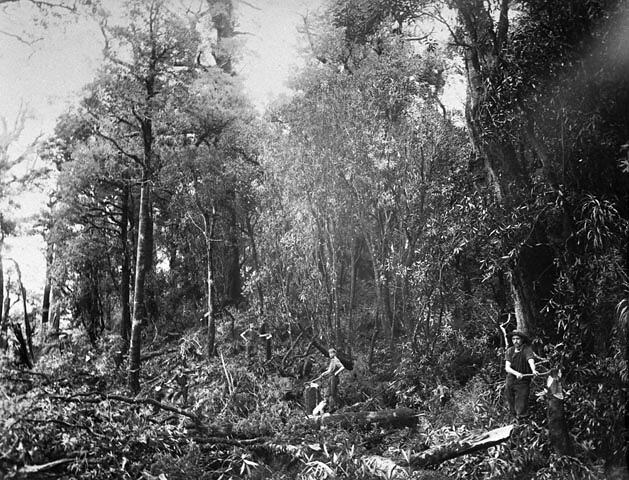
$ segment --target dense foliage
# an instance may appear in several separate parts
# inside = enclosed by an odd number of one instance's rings
[[[249,104],[233,68],[234,5],[228,0],[201,1],[203,9],[181,8],[163,0],[131,0],[123,13],[93,9],[107,41],[104,64],[77,107],[59,119],[54,136],[43,145],[39,154],[60,172],[48,214],[40,221],[47,242],[48,280],[42,310],[50,313],[53,327],[48,337],[34,338],[30,314],[3,309],[0,334],[18,349],[17,361],[3,356],[3,414],[0,467],[13,477],[64,472],[67,478],[370,478],[384,475],[415,478],[626,478],[627,345],[629,280],[626,254],[629,231],[627,105],[626,3],[607,0],[508,1],[448,0],[394,1],[334,0],[317,14],[303,18],[303,34],[310,50],[305,67],[292,78],[293,93],[258,115]],[[512,422],[503,404],[505,329],[517,328],[530,333],[541,371],[562,369],[570,454],[558,450],[547,413],[551,403],[541,376],[532,381],[536,397],[528,424],[518,425],[508,442],[474,454],[441,462],[435,472],[397,467],[386,474],[374,467],[374,454],[407,466],[412,454],[446,442],[465,443],[472,433]],[[345,423],[313,429],[303,413],[303,390],[324,365],[317,353],[332,345],[354,369],[341,375],[341,412],[412,407],[422,419],[415,428],[396,429]],[[457,75],[467,82],[465,112],[449,111],[442,100]],[[8,136],[0,165],[4,176]],[[7,299],[17,287],[6,284]]]

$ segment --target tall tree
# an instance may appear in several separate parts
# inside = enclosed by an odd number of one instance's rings
[[[199,41],[199,36],[194,23],[170,10],[164,1],[159,0],[127,1],[121,20],[113,25],[110,18],[102,18],[102,29],[106,39],[105,54],[107,63],[92,88],[92,95],[84,103],[87,112],[92,115],[97,126],[94,133],[113,147],[120,155],[139,169],[140,201],[138,217],[137,243],[128,383],[132,392],[139,389],[141,330],[146,321],[145,288],[153,267],[152,228],[152,192],[157,173],[163,167],[158,147],[161,137],[168,134],[169,118],[178,107],[177,98],[184,94],[194,75]]]

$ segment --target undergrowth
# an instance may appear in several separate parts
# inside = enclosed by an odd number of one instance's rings
[[[461,440],[473,432],[490,430],[511,422],[503,405],[500,372],[475,376],[462,386],[451,382],[446,389],[435,390],[426,378],[420,386],[413,375],[404,375],[398,364],[381,362],[379,380],[364,369],[346,373],[341,383],[342,411],[379,410],[390,407],[410,406],[420,414],[418,427],[397,429],[349,424],[315,427],[308,423],[300,400],[306,378],[299,378],[295,365],[282,361],[283,353],[280,349],[269,363],[261,357],[248,358],[243,354],[220,355],[209,362],[202,357],[203,342],[199,332],[191,331],[175,342],[157,339],[146,348],[141,392],[132,399],[125,390],[126,365],[114,362],[116,339],[108,336],[96,348],[84,339],[75,341],[69,351],[52,350],[40,357],[33,371],[19,370],[7,356],[2,357],[0,417],[0,466],[2,478],[119,479],[226,479],[230,478],[321,479],[423,478],[518,479],[603,479],[603,465],[588,454],[588,445],[575,434],[576,452],[574,457],[559,457],[551,451],[545,424],[543,404],[534,405],[530,424],[517,426],[509,441],[484,451],[446,461],[433,470],[413,471],[404,465],[410,453]],[[372,469],[364,459],[376,455],[392,459],[401,467],[387,473]],[[397,374],[388,381],[383,381],[385,369]]]

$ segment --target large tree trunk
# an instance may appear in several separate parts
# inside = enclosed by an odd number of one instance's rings
[[[510,285],[516,318],[517,328],[519,330],[531,332],[535,324],[535,316],[533,306],[534,300],[525,280],[522,276],[521,268],[514,268],[509,272],[508,277]]]
[[[151,204],[150,196],[151,190],[148,174],[144,173],[141,190],[138,233],[135,278],[133,306],[133,316],[131,329],[130,348],[130,358],[128,370],[128,386],[131,392],[136,393],[140,390],[139,378],[141,359],[141,335],[142,327],[145,322],[146,313],[145,304],[145,281],[147,274],[147,262],[146,257],[151,254],[148,243],[148,233]]]
[[[489,88],[491,77],[500,66],[501,51],[507,39],[509,23],[509,1],[501,1],[497,24],[495,23],[483,0],[456,0],[455,3],[464,33],[464,39],[458,38],[457,42],[464,45],[464,56],[468,85],[468,90],[465,116],[469,134],[477,158],[485,171],[487,182],[492,188],[498,202],[503,209],[511,209],[519,205],[518,192],[531,182],[519,162],[513,144],[487,129],[482,117]],[[530,289],[523,274],[526,267],[519,262],[512,266],[510,287],[519,327],[530,330],[535,327],[533,298],[529,293]]]

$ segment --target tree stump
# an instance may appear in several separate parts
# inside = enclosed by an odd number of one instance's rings
[[[569,434],[564,412],[563,401],[562,375],[560,369],[552,369],[548,377],[545,392],[548,402],[547,413],[547,417],[550,441],[557,453],[561,455],[571,455],[573,452],[572,443]]]
[[[330,412],[334,412],[338,408],[339,404],[338,393],[338,389],[339,379],[337,375],[332,374],[329,380],[329,398],[328,400]]]
[[[310,384],[304,388],[304,405],[306,414],[311,415],[316,406],[318,405],[321,400],[320,395],[319,386],[316,384]]]

